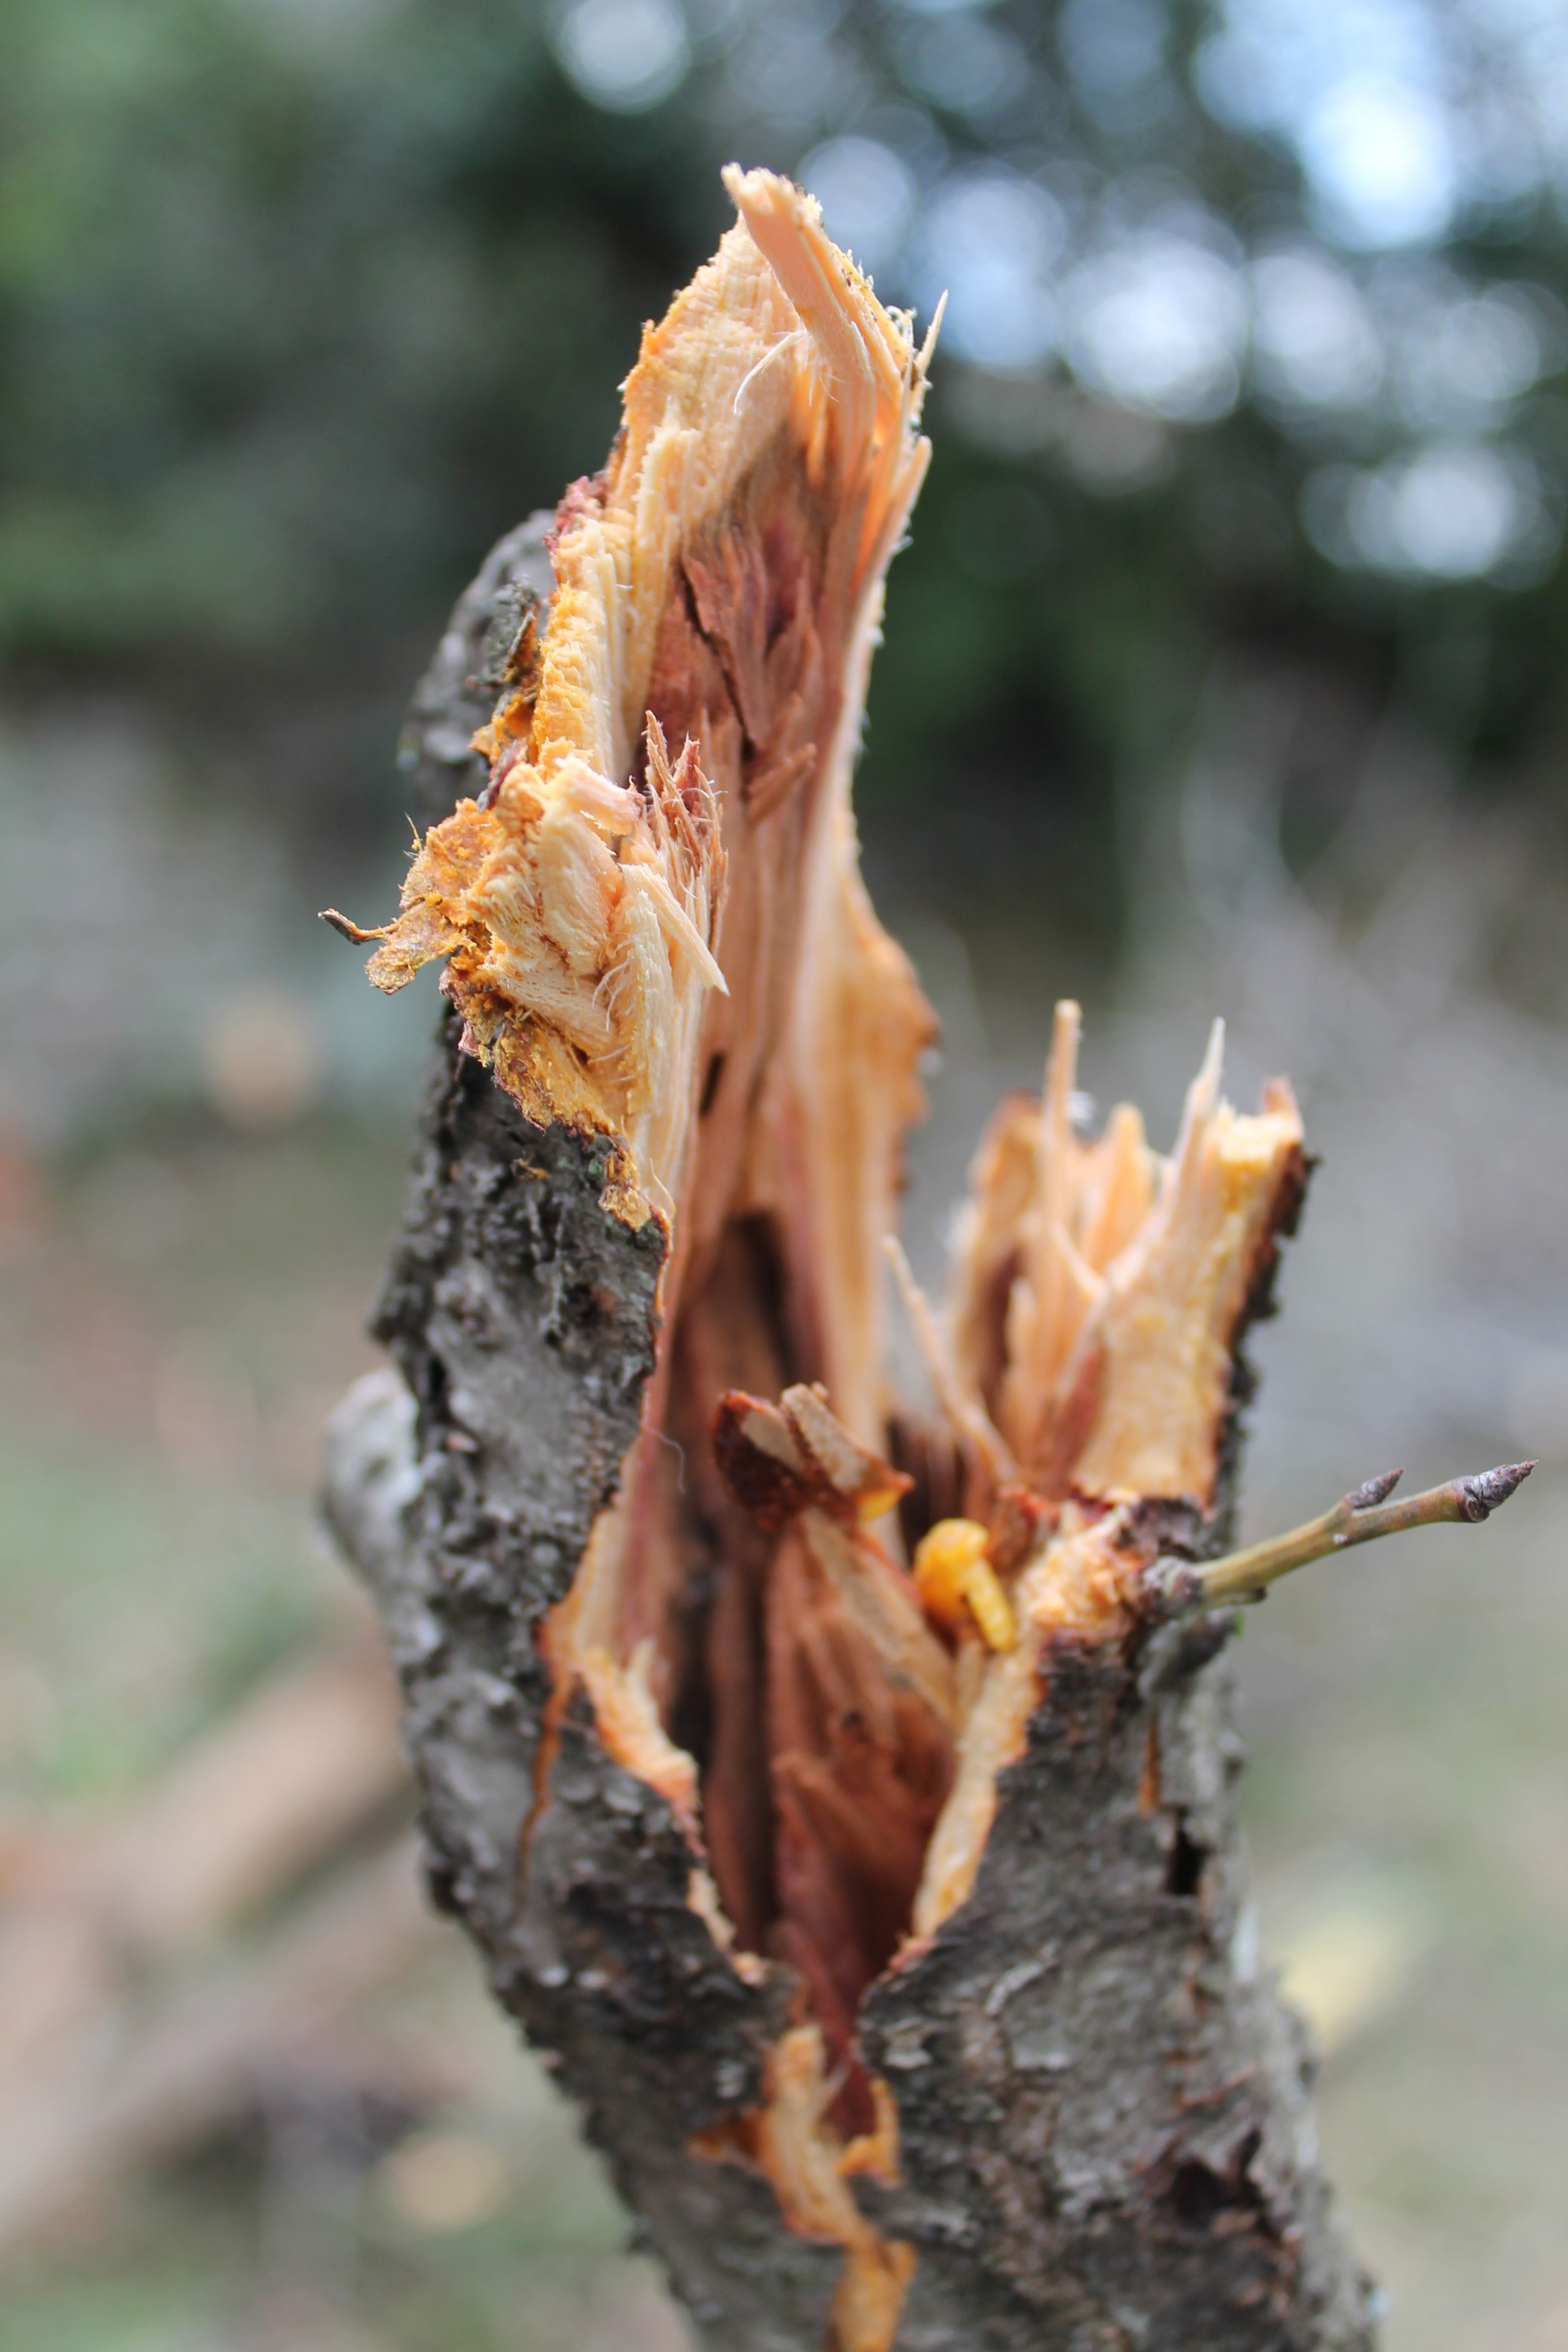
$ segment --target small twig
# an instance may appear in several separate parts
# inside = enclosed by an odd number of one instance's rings
[[[1299,1567],[1350,1547],[1408,1528],[1448,1522],[1479,1523],[1505,1503],[1537,1465],[1528,1460],[1451,1481],[1393,1503],[1387,1500],[1404,1472],[1396,1469],[1370,1479],[1319,1517],[1293,1530],[1201,1564],[1167,1559],[1156,1560],[1150,1571],[1150,1586],[1170,1613],[1259,1599],[1270,1584]]]
[[[361,928],[334,908],[321,910],[319,918],[352,943],[362,944],[385,938],[385,927],[371,929]]]

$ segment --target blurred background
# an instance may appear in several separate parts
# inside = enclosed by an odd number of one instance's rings
[[[946,1026],[908,1203],[915,1258],[931,1278],[971,1143],[1003,1086],[1036,1078],[1054,993],[1085,1000],[1087,1087],[1141,1099],[1164,1145],[1214,1011],[1230,1020],[1232,1091],[1288,1068],[1322,1162],[1261,1360],[1245,1527],[1286,1525],[1395,1461],[1418,1483],[1529,1451],[1543,1465],[1503,1520],[1312,1570],[1250,1622],[1239,1650],[1265,1940],[1319,2033],[1322,2132],[1351,2228],[1386,2287],[1389,2352],[1563,2352],[1568,2344],[1568,721],[1563,534],[1568,493],[1568,0],[5,0],[0,29],[0,2352],[679,2352],[682,2329],[548,2081],[486,2008],[467,1949],[418,1905],[390,1699],[364,1612],[314,1524],[322,1419],[372,1352],[361,1335],[398,1208],[433,991],[380,1001],[314,910],[388,911],[408,847],[399,718],[451,601],[496,535],[602,460],[638,335],[727,225],[717,166],[732,155],[798,173],[887,298],[947,312],[927,416],[936,453],[910,549],[895,563],[859,792],[868,873]]]

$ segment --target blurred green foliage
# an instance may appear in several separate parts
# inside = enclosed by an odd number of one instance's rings
[[[0,304],[5,346],[0,631],[12,656],[314,665],[361,657],[392,630],[423,627],[490,534],[602,454],[640,313],[661,304],[717,223],[718,192],[692,171],[668,122],[614,138],[566,94],[528,12],[490,0],[413,8],[377,21],[186,0],[127,10],[110,0],[16,0],[0,28],[0,96],[6,160],[0,193]]]
[[[613,89],[615,19],[594,20],[611,64],[582,65],[586,0],[554,10],[515,0],[13,0],[0,17],[0,657],[17,687],[105,681],[155,699],[227,749],[229,775],[296,832],[383,837],[393,799],[393,712],[452,596],[498,531],[601,460],[639,329],[712,246],[727,215],[716,173],[726,155],[842,174],[845,140],[893,160],[925,208],[878,283],[925,298],[946,251],[930,225],[982,167],[1038,190],[1100,272],[1180,215],[1220,300],[1270,241],[1327,248],[1291,140],[1198,93],[1247,30],[1235,7],[934,6],[931,0],[708,1],[633,0],[626,26],[683,43],[658,101]],[[1404,499],[1421,432],[1451,456],[1453,420],[1280,396],[1249,361],[1229,394],[1121,394],[1092,359],[1030,350],[994,365],[956,307],[930,413],[937,456],[911,551],[895,568],[862,792],[870,824],[892,865],[965,907],[1051,914],[1082,947],[1115,944],[1128,815],[1173,768],[1205,677],[1223,656],[1303,663],[1331,677],[1369,728],[1397,703],[1463,768],[1475,757],[1548,789],[1561,712],[1562,571],[1553,552],[1568,456],[1568,411],[1549,387],[1565,248],[1562,205],[1546,183],[1455,212],[1396,281],[1375,252],[1333,264],[1369,317],[1401,302],[1461,323],[1465,289],[1528,278],[1542,348],[1529,381],[1458,438],[1486,494],[1527,473],[1540,544],[1528,564],[1336,559],[1325,500],[1373,517]],[[1299,836],[1312,835],[1321,776],[1306,779]]]

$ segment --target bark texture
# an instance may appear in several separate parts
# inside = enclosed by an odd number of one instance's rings
[[[1202,1662],[1217,1636],[1207,1624],[1165,1635],[1136,1666],[1124,1658],[1058,1654],[1024,1759],[1005,1774],[1003,1798],[973,1895],[925,1953],[872,1991],[862,2032],[869,2061],[896,2085],[905,2189],[889,2197],[883,2225],[922,2247],[898,2341],[913,2352],[942,2347],[1347,2347],[1366,2342],[1365,2289],[1328,2226],[1305,2095],[1309,2064],[1299,2030],[1260,1972],[1230,1794],[1240,1759],[1222,1664]]]
[[[330,1440],[328,1510],[343,1545],[376,1590],[406,1696],[405,1738],[420,1782],[431,1891],[480,1945],[497,1992],[572,2097],[711,2352],[810,2352],[858,2340],[841,2299],[843,2247],[793,2233],[768,2179],[747,2163],[693,2152],[765,2104],[769,2063],[797,1988],[780,1964],[737,1966],[691,1901],[700,1853],[666,1799],[606,1755],[580,1692],[556,1720],[538,1628],[567,1591],[633,1441],[655,1353],[661,1223],[632,1231],[603,1208],[604,1147],[559,1125],[536,1128],[459,1044],[451,1017],[440,1033],[408,1213],[376,1327],[399,1369],[360,1384],[340,1411]],[[1231,1795],[1240,1759],[1220,1653],[1228,1621],[1203,1618],[1104,1649],[1058,1649],[1024,1758],[1003,1772],[996,1821],[968,1900],[873,1987],[861,2011],[862,2050],[897,2105],[901,2186],[852,2183],[866,2219],[917,2257],[894,2342],[916,2352],[1360,2352],[1371,2343],[1367,2286],[1337,2233],[1314,2153],[1302,2039],[1259,1965]],[[501,542],[464,599],[413,708],[403,756],[433,816],[473,783],[465,746],[518,625],[518,585],[546,586],[538,522]],[[1218,1522],[1177,1532],[1212,1549]]]

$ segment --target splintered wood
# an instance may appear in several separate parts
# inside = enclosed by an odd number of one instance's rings
[[[662,1235],[659,1353],[619,1489],[544,1637],[558,1710],[586,1691],[603,1748],[665,1795],[692,1843],[692,1899],[739,1970],[787,1962],[799,1988],[762,2110],[702,2147],[766,2172],[788,2227],[846,2249],[833,2326],[841,2352],[880,2352],[893,2341],[914,2252],[879,2238],[846,2186],[853,2170],[897,2166],[893,2102],[860,2059],[856,2022],[868,1986],[917,1952],[971,1890],[996,1811],[998,1773],[1021,1753],[1059,1646],[1126,1643],[1160,1543],[1190,1541],[1217,1509],[1236,1345],[1302,1192],[1301,1122],[1282,1082],[1247,1117],[1220,1098],[1218,1032],[1166,1160],[1124,1106],[1092,1139],[1074,1125],[1078,1010],[1059,1006],[1042,1098],[1006,1103],[977,1156],[945,1325],[904,1276],[936,1403],[926,1422],[894,1404],[883,1374],[883,1305],[904,1130],[922,1106],[916,1066],[935,1027],[903,954],[875,921],[861,882],[848,789],[887,567],[923,477],[925,350],[823,232],[814,202],[767,173],[727,174],[740,219],[643,345],[625,387],[624,426],[603,474],[567,493],[553,536],[554,597],[523,622],[484,751],[490,782],[424,836],[370,971],[388,990],[438,959],[464,1040],[538,1129],[562,1125],[601,1144],[605,1213]]]

